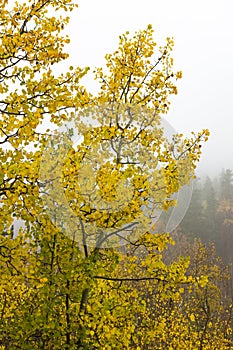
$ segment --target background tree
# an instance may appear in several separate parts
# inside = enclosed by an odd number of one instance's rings
[[[220,199],[228,200],[231,202],[233,198],[233,183],[232,185],[233,178],[233,174],[231,170],[229,169],[225,169],[227,170],[223,170],[220,177]]]
[[[203,189],[202,184],[199,179],[195,179],[193,183],[193,190],[191,199],[190,204],[184,218],[181,223],[180,227],[182,231],[195,237],[198,235],[199,237],[202,235],[203,231],[204,216],[203,207],[204,202],[203,195]]]
[[[204,220],[203,235],[202,239],[206,242],[216,242],[216,212],[218,204],[217,195],[216,191],[213,185],[212,180],[208,177],[207,177],[204,184],[203,189],[203,196],[204,200],[203,207]]]

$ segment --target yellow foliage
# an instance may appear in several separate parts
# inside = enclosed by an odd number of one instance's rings
[[[170,56],[174,44],[172,38],[167,38],[165,46],[157,49],[152,24],[131,36],[128,31],[119,38],[119,47],[114,53],[106,55],[106,70],[97,67],[95,73],[101,87],[97,96],[92,96],[80,83],[89,68],[70,67],[66,73],[56,75],[52,67],[67,58],[64,48],[70,39],[61,33],[69,21],[69,16],[60,13],[72,11],[78,5],[68,0],[30,0],[25,3],[16,2],[11,10],[6,0],[0,2],[1,49],[0,54],[0,90],[2,97],[0,108],[0,142],[4,147],[0,149],[0,196],[1,200],[0,223],[0,271],[1,275],[0,296],[0,349],[162,349],[195,349],[200,343],[200,332],[194,327],[198,311],[183,297],[195,289],[201,297],[210,282],[204,272],[194,276],[187,274],[191,259],[181,258],[169,264],[164,261],[163,255],[169,244],[175,244],[168,233],[154,233],[157,223],[153,221],[154,209],[166,210],[177,203],[170,197],[194,176],[194,170],[201,154],[200,145],[208,139],[208,130],[194,134],[189,139],[178,133],[170,143],[165,137],[160,123],[161,115],[169,110],[169,96],[177,93],[176,80],[182,77],[181,71],[173,72],[173,60]],[[59,132],[50,137],[52,127],[73,120],[83,138],[75,149],[63,147],[72,135],[59,139]],[[221,350],[227,349],[233,330],[226,324],[226,334],[218,334],[219,319],[210,322],[202,349],[208,350],[211,336]],[[24,227],[15,236],[13,226],[15,218],[24,221]],[[46,207],[44,197],[49,197]],[[70,210],[65,210],[65,200]],[[61,151],[66,151],[65,160]]]

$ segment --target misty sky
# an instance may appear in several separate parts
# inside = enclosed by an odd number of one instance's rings
[[[116,0],[79,0],[79,10],[72,14],[72,18],[68,32],[72,41],[69,49],[70,57],[70,63],[74,65],[95,67],[104,65],[104,55],[116,49],[119,35],[128,30],[132,33],[136,30],[144,29],[150,22],[155,30],[154,37],[158,45],[163,45],[167,36],[174,36],[175,44],[173,54],[176,70],[183,70],[183,79],[178,82],[179,94],[173,97],[170,111],[166,118],[177,131],[189,135],[190,130],[198,131],[204,128],[209,128],[211,133],[209,141],[205,144],[202,158],[197,172],[202,175],[218,173],[224,168],[233,168],[233,122],[232,118],[233,84],[233,25],[232,21],[233,5],[231,0],[216,1],[212,0],[197,1],[177,0]],[[86,85],[92,92],[96,91],[96,84],[89,75],[85,80]]]

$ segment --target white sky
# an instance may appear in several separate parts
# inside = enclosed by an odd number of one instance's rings
[[[144,29],[150,22],[155,30],[155,39],[159,46],[164,43],[167,36],[173,36],[175,40],[175,47],[173,53],[176,70],[183,70],[183,78],[179,83],[179,94],[172,99],[171,109],[166,118],[177,131],[188,135],[191,130],[198,131],[204,128],[209,128],[211,132],[210,140],[204,146],[205,150],[199,166],[199,174],[211,174],[215,171],[219,173],[223,167],[233,169],[233,117],[232,109],[233,97],[233,25],[232,21],[233,5],[232,0],[198,0],[194,1],[176,0],[115,0],[80,0],[78,10],[73,13],[68,32],[71,38],[70,55],[70,61],[73,65],[94,67],[104,65],[104,55],[116,49],[119,35],[128,30],[132,33],[136,30]],[[94,91],[96,86],[90,75],[85,81],[88,88]]]

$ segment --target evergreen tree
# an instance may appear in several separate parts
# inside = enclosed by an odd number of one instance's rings
[[[228,200],[232,202],[233,202],[233,174],[232,170],[228,169],[224,170],[223,170],[220,177],[220,199]]]
[[[212,180],[208,177],[207,176],[203,188],[203,224],[202,228],[203,232],[203,240],[206,241],[216,241],[217,230],[216,225],[216,212],[218,204],[216,192],[214,188]]]
[[[202,186],[200,182],[200,179],[198,179],[194,182],[194,186],[191,201],[189,207],[183,220],[180,226],[183,233],[189,234],[194,237],[199,236],[199,238],[202,234],[203,230],[202,231],[204,217],[203,214],[203,205],[202,190]]]

